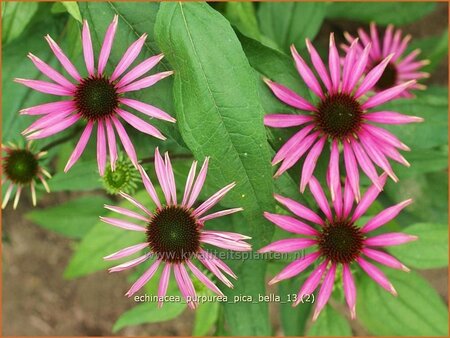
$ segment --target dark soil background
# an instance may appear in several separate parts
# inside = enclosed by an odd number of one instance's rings
[[[24,219],[23,215],[32,207],[29,197],[25,193],[18,209],[14,213],[9,205],[3,214],[3,233],[8,239],[3,245],[3,313],[2,323],[4,336],[33,335],[49,335],[54,336],[69,335],[74,336],[87,335],[94,336],[111,335],[112,325],[121,313],[135,305],[135,303],[122,295],[129,287],[125,274],[116,274],[113,279],[107,272],[99,272],[84,278],[69,281],[62,278],[64,269],[71,255],[74,242],[45,230]],[[190,336],[195,312],[187,310],[177,319],[163,323],[123,329],[119,334],[137,336],[160,335],[171,335]],[[404,32],[412,34],[415,38],[438,34],[448,25],[448,4],[440,3],[435,11],[418,22],[404,27]],[[448,269],[437,269],[422,272],[423,276],[435,287],[443,298],[448,302]],[[317,39],[327,39],[329,30],[338,30],[354,32],[359,25],[345,21],[326,22]],[[448,63],[445,59],[428,83],[443,85],[448,85]],[[40,208],[59,204],[68,199],[70,195],[63,193],[54,193],[43,197],[38,203]],[[282,335],[276,315],[276,306],[274,304],[272,320],[278,335]],[[354,321],[354,334],[359,335],[368,334]]]

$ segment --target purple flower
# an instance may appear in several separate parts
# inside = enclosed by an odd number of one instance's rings
[[[377,27],[375,23],[371,23],[370,28],[370,35],[366,33],[362,28],[358,29],[359,41],[356,46],[358,54],[362,54],[364,48],[371,43],[372,46],[368,58],[367,67],[366,71],[368,71],[378,64],[389,55],[393,54],[383,74],[373,88],[374,91],[379,92],[397,85],[399,85],[411,80],[417,80],[429,77],[429,73],[419,71],[422,67],[429,64],[430,60],[424,60],[418,61],[417,57],[420,53],[419,48],[406,55],[405,52],[412,35],[407,35],[403,37],[401,29],[395,30],[393,25],[388,25],[383,38],[379,37]],[[413,97],[414,95],[409,90],[405,90],[397,96],[404,97]],[[424,85],[415,83],[407,89],[426,89]],[[353,43],[355,39],[352,35],[346,32],[345,37],[349,44]],[[348,52],[350,45],[343,45],[342,48]]]
[[[265,217],[280,228],[292,233],[302,235],[302,237],[281,240],[274,242],[259,250],[260,253],[269,252],[290,252],[315,247],[312,252],[299,259],[295,260],[286,267],[268,283],[272,284],[296,276],[314,263],[318,264],[314,269],[301,287],[294,305],[298,305],[305,295],[313,293],[322,281],[316,300],[316,305],[313,320],[317,319],[320,312],[326,304],[332,292],[337,270],[342,268],[343,285],[346,301],[350,309],[352,318],[356,317],[356,289],[350,268],[358,266],[363,270],[378,284],[392,294],[396,296],[396,291],[382,271],[367,259],[371,260],[392,268],[407,271],[410,270],[395,258],[377,248],[402,244],[417,239],[417,237],[398,232],[370,236],[371,232],[379,228],[397,216],[401,210],[412,202],[411,198],[384,210],[368,220],[363,226],[355,225],[381,192],[375,185],[370,186],[358,204],[353,208],[354,196],[348,178],[342,192],[339,184],[331,209],[324,192],[317,179],[313,175],[309,182],[310,191],[324,216],[321,216],[299,203],[283,196],[275,195],[276,200],[299,218],[277,214],[265,213]],[[379,180],[382,188],[385,184],[387,175],[383,174]]]
[[[146,233],[146,241],[121,250],[104,258],[110,260],[126,257],[143,249],[147,251],[144,255],[132,260],[109,269],[110,272],[123,271],[154,258],[153,262],[150,267],[132,286],[126,294],[129,298],[143,287],[153,276],[161,265],[163,270],[159,284],[158,296],[160,299],[159,306],[163,305],[161,299],[165,296],[172,269],[181,293],[191,308],[196,308],[197,304],[195,300],[196,293],[187,269],[208,288],[219,295],[223,295],[219,288],[195,265],[194,260],[198,261],[228,287],[234,287],[225,274],[233,278],[237,278],[231,269],[218,257],[202,248],[205,243],[225,249],[237,251],[251,251],[251,245],[244,241],[251,237],[232,232],[204,230],[205,222],[209,220],[231,214],[242,210],[242,208],[234,208],[206,214],[214,206],[234,187],[235,183],[227,185],[198,206],[193,207],[205,182],[209,159],[206,158],[196,179],[195,176],[197,162],[194,161],[188,175],[182,200],[178,201],[174,177],[171,162],[166,152],[164,160],[156,148],[155,157],[155,170],[166,201],[160,200],[151,181],[141,166],[138,167],[146,190],[156,206],[156,210],[150,211],[139,202],[125,193],[120,194],[143,212],[139,213],[123,208],[112,206],[105,206],[110,210],[135,219],[144,224],[141,225],[115,218],[100,217],[103,222],[128,230]]]
[[[2,167],[3,171],[2,186],[6,183],[8,184],[5,195],[3,198],[2,209],[5,208],[13,193],[13,189],[16,188],[13,205],[13,209],[16,209],[21,195],[22,189],[27,186],[30,186],[33,207],[36,205],[36,181],[40,181],[43,185],[46,191],[51,192],[45,178],[51,178],[51,176],[46,169],[41,166],[39,162],[46,153],[45,151],[38,152],[34,152],[31,142],[28,142],[24,148],[11,143],[8,146],[1,144],[2,151],[6,154],[2,155]]]
[[[142,132],[163,140],[166,139],[154,126],[125,110],[124,106],[134,109],[152,118],[175,122],[174,118],[158,108],[143,102],[124,97],[123,94],[149,87],[173,73],[172,70],[140,78],[148,72],[163,58],[163,54],[150,57],[139,64],[126,73],[125,72],[136,59],[144,45],[147,35],[143,35],[129,47],[115,68],[111,76],[107,76],[104,71],[108,60],[118,24],[118,16],[116,15],[107,30],[98,60],[97,70],[95,70],[94,53],[88,23],[84,20],[82,32],[83,53],[87,71],[87,77],[82,77],[54,40],[49,35],[45,37],[56,57],[75,82],[68,79],[43,61],[30,53],[29,57],[36,67],[53,82],[25,79],[15,79],[15,81],[40,92],[69,98],[65,100],[48,103],[24,109],[20,113],[28,115],[45,115],[29,126],[22,134],[28,134],[27,139],[41,139],[58,133],[70,127],[80,120],[85,120],[87,124],[65,168],[65,173],[72,167],[82,154],[91,135],[93,128],[97,125],[97,160],[100,174],[104,175],[107,158],[107,144],[109,148],[110,163],[113,170],[117,159],[117,151],[115,135],[116,131],[126,152],[136,167],[138,162],[134,147],[120,119]]]
[[[276,97],[286,104],[309,113],[300,115],[284,114],[275,114],[265,115],[264,125],[277,128],[302,127],[277,152],[272,162],[273,165],[282,162],[275,176],[279,176],[291,167],[305,155],[299,190],[304,191],[313,174],[318,159],[329,139],[331,143],[331,154],[328,169],[328,174],[331,184],[331,195],[334,200],[339,182],[339,158],[341,149],[344,156],[346,173],[349,178],[349,183],[357,200],[360,200],[359,183],[359,167],[381,190],[381,185],[375,165],[379,167],[391,177],[394,181],[398,180],[393,171],[388,158],[405,165],[410,165],[396,149],[407,150],[410,149],[391,133],[373,124],[402,124],[414,122],[422,122],[422,118],[403,115],[393,111],[381,111],[369,112],[367,111],[392,99],[416,82],[412,80],[382,91],[369,98],[364,96],[377,83],[393,55],[388,56],[364,76],[370,53],[370,43],[360,56],[357,52],[357,40],[349,48],[341,68],[339,55],[331,33],[329,51],[329,71],[325,66],[316,50],[308,40],[306,42],[313,65],[324,86],[319,83],[313,72],[292,45],[291,50],[299,73],[309,88],[319,99],[317,104],[313,104],[284,86],[266,79],[265,81]]]

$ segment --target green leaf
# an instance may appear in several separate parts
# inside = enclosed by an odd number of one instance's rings
[[[238,30],[247,36],[258,40],[261,38],[260,33],[256,16],[254,5],[254,3],[250,2],[226,2],[226,8],[225,15],[232,25],[236,26]]]
[[[88,191],[97,189],[102,188],[102,184],[101,179],[98,173],[97,165],[96,161],[80,161],[70,170],[66,174],[62,171],[58,172],[51,180],[51,191]]]
[[[67,278],[74,278],[83,276],[100,270],[104,270],[112,266],[120,264],[120,261],[105,261],[103,257],[126,247],[143,242],[146,235],[140,232],[124,230],[102,222],[98,220],[84,237],[77,247],[63,275]],[[133,197],[148,207],[150,202],[147,193],[143,190]],[[119,213],[106,212],[106,208],[101,216],[119,218],[124,218]],[[128,202],[124,201],[118,205],[139,212],[139,210]]]
[[[42,227],[67,237],[74,238],[82,238],[98,221],[99,216],[103,214],[105,210],[103,206],[109,200],[101,196],[85,196],[64,203],[56,206],[43,209],[34,210],[26,214],[26,218],[36,223]]]
[[[30,22],[36,12],[38,8],[38,2],[2,2],[2,43],[5,44],[9,43],[15,39],[20,36]]]
[[[92,33],[92,40],[94,45],[101,46],[107,28],[116,13],[119,17],[118,27],[108,63],[107,72],[112,71],[122,57],[127,48],[144,33],[149,34],[138,58],[131,67],[151,56],[161,52],[155,41],[154,26],[159,6],[157,2],[147,2],[137,5],[131,2],[83,2],[78,4],[84,19],[88,20]],[[149,88],[127,94],[127,96],[158,107],[170,114],[174,115],[172,91],[172,77],[168,77]],[[185,146],[177,128],[177,124],[155,119],[150,119],[136,111],[138,116],[154,125],[166,136],[174,140],[181,146]],[[152,73],[166,71],[171,69],[164,58],[152,71]],[[138,157],[148,156],[149,147],[137,147]],[[135,145],[146,144],[141,141],[135,141]],[[149,136],[145,135],[148,141]]]
[[[392,247],[388,248],[388,251],[409,267],[413,268],[422,269],[438,268],[448,266],[448,224],[417,223],[408,227],[401,232],[418,236],[419,239],[404,245]]]
[[[447,130],[448,122],[448,89],[443,87],[431,87],[424,91],[416,93],[417,98],[409,99],[400,99],[392,101],[377,108],[378,111],[396,111],[404,114],[422,117],[425,121],[422,123],[412,123],[407,125],[397,126],[382,126],[394,133],[402,142],[406,144],[412,149],[428,149],[437,146],[448,144]]]
[[[378,24],[382,25],[393,24],[399,26],[414,22],[434,10],[436,6],[436,3],[428,2],[385,2],[363,3],[353,2],[343,3],[333,3],[328,7],[327,14],[327,18],[334,19],[347,19],[362,22],[369,22],[374,21]]]
[[[358,289],[357,316],[370,333],[382,336],[448,336],[448,309],[438,294],[424,279],[414,272],[406,273],[398,270],[386,269],[386,274],[398,292],[398,296],[394,297],[383,289],[375,282],[364,274],[357,283]]]
[[[236,186],[223,201],[224,206],[243,206],[245,220],[238,216],[239,222],[231,229],[252,236],[254,247],[258,248],[271,239],[273,227],[263,219],[262,212],[273,208],[272,185],[269,151],[267,145],[263,123],[263,110],[259,103],[254,74],[247,61],[236,36],[229,24],[220,14],[204,3],[162,3],[159,11],[155,28],[155,34],[162,49],[175,71],[174,93],[178,122],[183,138],[197,159],[203,159],[206,155],[211,157],[207,182],[209,191],[215,190],[235,181]],[[255,304],[240,302],[225,306],[226,319],[233,334],[240,335],[270,335],[267,304]],[[239,277],[234,289],[225,291],[229,297],[244,293],[255,297],[265,292],[264,275],[266,262],[248,260],[244,262],[229,262]]]
[[[448,146],[443,146],[442,148],[434,149],[414,149],[410,152],[405,153],[403,154],[406,159],[411,165],[411,167],[406,167],[402,165],[396,163],[392,163],[396,175],[402,179],[415,176],[420,173],[421,174],[435,172],[445,170],[448,166]]]
[[[261,32],[266,36],[274,41],[283,51],[289,51],[290,45],[293,44],[301,48],[305,47],[305,38],[313,40],[320,28],[326,13],[327,4],[316,2],[285,2],[281,3],[273,2],[264,2],[259,5],[258,16]]]
[[[327,304],[321,313],[316,321],[311,326],[306,336],[315,336],[319,337],[326,336],[352,336],[352,331],[349,323],[345,317],[337,311]]]
[[[69,14],[76,20],[81,23],[82,23],[81,13],[80,12],[77,2],[73,1],[64,1],[60,3],[66,8],[66,9]]]
[[[158,308],[155,303],[142,303],[123,313],[116,322],[113,327],[113,332],[116,332],[125,327],[130,326],[134,326],[142,324],[151,323],[155,323],[167,321],[175,318],[181,314],[185,310],[186,306],[185,304],[172,302],[172,303],[166,302],[162,308]]]
[[[217,322],[219,314],[219,302],[206,302],[201,304],[198,308],[195,313],[195,319],[194,326],[192,334],[194,336],[204,336],[208,334],[215,323]]]

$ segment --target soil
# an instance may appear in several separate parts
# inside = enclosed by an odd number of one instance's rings
[[[3,213],[3,233],[7,240],[3,242],[3,330],[2,334],[6,336],[29,335],[75,336],[86,335],[94,336],[111,335],[111,327],[120,314],[134,305],[133,301],[121,295],[129,286],[125,274],[117,274],[113,279],[104,272],[99,272],[84,278],[73,280],[63,280],[63,272],[71,255],[74,242],[43,229],[24,219],[23,215],[31,208],[31,204],[25,193],[18,209],[14,213],[9,206]],[[158,335],[174,335],[187,336],[191,334],[194,315],[193,311],[187,310],[177,319],[159,324],[145,325],[120,330],[119,335],[139,336]],[[448,25],[447,16],[448,11],[447,4],[438,4],[437,10],[419,22],[405,27],[404,31],[418,37],[435,34]],[[441,296],[448,302],[448,269],[436,269],[421,272],[424,276],[438,291]],[[70,195],[63,193],[58,193],[45,196],[39,202],[40,207],[60,204],[68,199]],[[443,85],[448,83],[448,65],[445,59],[441,65],[441,70],[433,75],[432,83]],[[337,26],[349,30],[358,27],[352,22],[333,22],[333,27]],[[354,333],[358,335],[368,334],[356,321],[353,325]],[[273,318],[275,334],[282,335],[277,318]],[[325,32],[330,30],[330,23],[326,23],[318,38],[325,38]]]

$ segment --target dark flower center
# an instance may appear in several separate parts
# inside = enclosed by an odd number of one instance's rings
[[[364,236],[360,230],[360,228],[351,223],[346,220],[337,220],[332,223],[325,225],[319,237],[319,247],[322,255],[336,263],[349,263],[355,260],[360,254],[362,249]]]
[[[91,77],[82,80],[82,81],[78,86],[75,95],[75,103],[80,113],[86,120],[95,121],[112,115],[118,106],[118,95],[113,83],[110,82],[108,78],[102,77]]]
[[[360,104],[350,95],[340,93],[338,94],[330,95],[320,102],[317,112],[315,114],[315,119],[317,127],[324,133],[330,137],[340,139],[348,136],[357,131],[358,131],[362,118],[362,110]]]
[[[388,64],[379,80],[378,81],[375,86],[376,91],[380,91],[388,89],[396,85],[397,81],[398,72],[396,66],[392,63],[388,63]],[[375,62],[374,65],[380,64],[381,60],[379,62]]]
[[[162,209],[157,211],[152,218],[147,227],[147,239],[151,250],[161,259],[167,262],[174,263],[179,263],[187,260],[200,249],[200,235],[199,226],[196,219],[192,215],[190,211],[181,207],[175,206],[167,206]]]
[[[10,151],[4,159],[3,166],[4,172],[9,179],[13,182],[19,184],[25,184],[29,183],[37,176],[39,169],[38,161],[33,153],[28,150],[24,149],[14,150]]]

